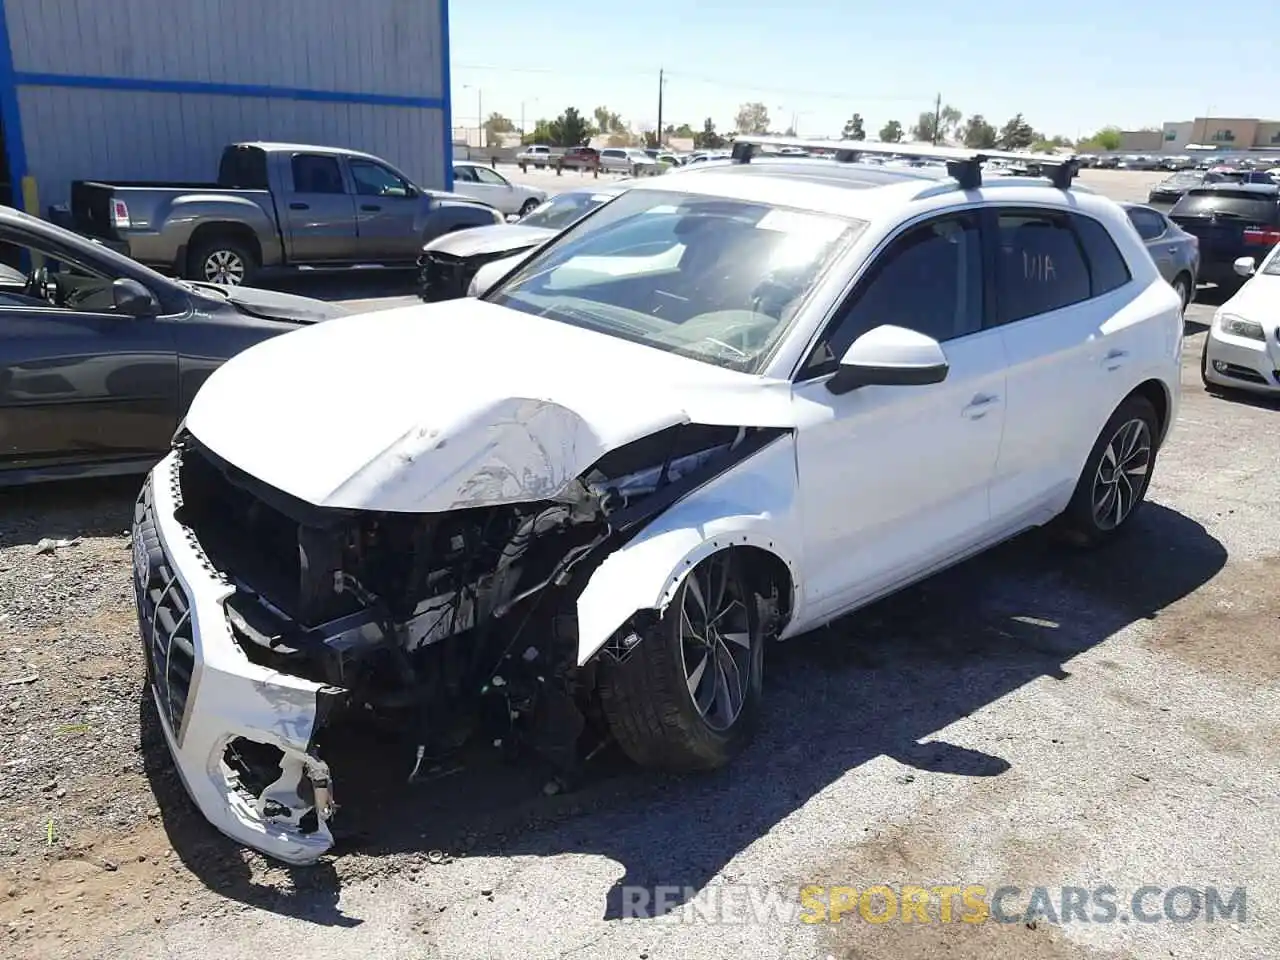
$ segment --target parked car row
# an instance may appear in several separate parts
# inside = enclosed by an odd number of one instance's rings
[[[1245,169],[1226,166],[1217,166],[1204,171],[1196,170],[1181,171],[1152,186],[1148,194],[1148,202],[1155,204],[1173,204],[1189,189],[1201,185],[1219,183],[1252,183],[1271,184],[1280,183],[1280,168],[1269,170]]]

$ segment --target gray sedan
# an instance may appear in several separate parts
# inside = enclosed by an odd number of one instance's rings
[[[1182,229],[1161,212],[1149,206],[1135,203],[1123,203],[1126,212],[1145,244],[1162,275],[1181,295],[1185,307],[1194,300],[1200,263],[1199,241],[1196,237]]]

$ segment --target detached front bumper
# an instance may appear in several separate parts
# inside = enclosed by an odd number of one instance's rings
[[[137,501],[132,533],[134,578],[141,637],[147,662],[148,682],[169,748],[188,793],[210,823],[231,838],[290,864],[312,863],[333,845],[327,822],[334,809],[328,768],[312,749],[320,694],[329,688],[252,663],[233,638],[223,603],[235,590],[211,565],[194,537],[174,516],[182,503],[179,481],[180,452],[172,452],[152,470]]]

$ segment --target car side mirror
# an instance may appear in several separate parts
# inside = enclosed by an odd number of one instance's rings
[[[113,304],[117,313],[134,317],[146,317],[156,315],[159,311],[159,303],[153,294],[139,282],[130,278],[115,279],[112,285]]]
[[[869,385],[898,386],[920,386],[942,382],[948,374],[949,365],[941,345],[934,339],[918,332],[894,325],[882,325],[867,332],[854,341],[846,351],[835,374],[827,381],[827,388],[831,393],[839,395]]]
[[[1251,257],[1240,257],[1234,261],[1233,266],[1234,272],[1242,277],[1250,277],[1254,274],[1256,267],[1255,259]]]

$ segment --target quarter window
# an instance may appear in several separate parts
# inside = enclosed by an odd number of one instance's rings
[[[1070,220],[1078,235],[1085,254],[1090,276],[1092,297],[1101,296],[1125,285],[1132,278],[1128,266],[1106,227],[1093,218],[1078,214],[1070,214]],[[1159,231],[1156,236],[1164,232],[1164,222],[1158,213],[1147,212],[1159,221]]]
[[[942,342],[976,332],[982,328],[984,297],[980,231],[976,216],[964,215],[944,218],[911,228],[896,240],[880,256],[838,316],[829,336],[819,343],[801,374],[804,379],[833,371],[842,355],[857,338],[877,326],[889,324],[913,329]]]
[[[1089,299],[1091,295],[1090,273],[1079,242],[1066,215],[1043,212],[1005,212],[998,215],[997,262],[997,279],[1001,323],[1008,323],[1060,309]]]

